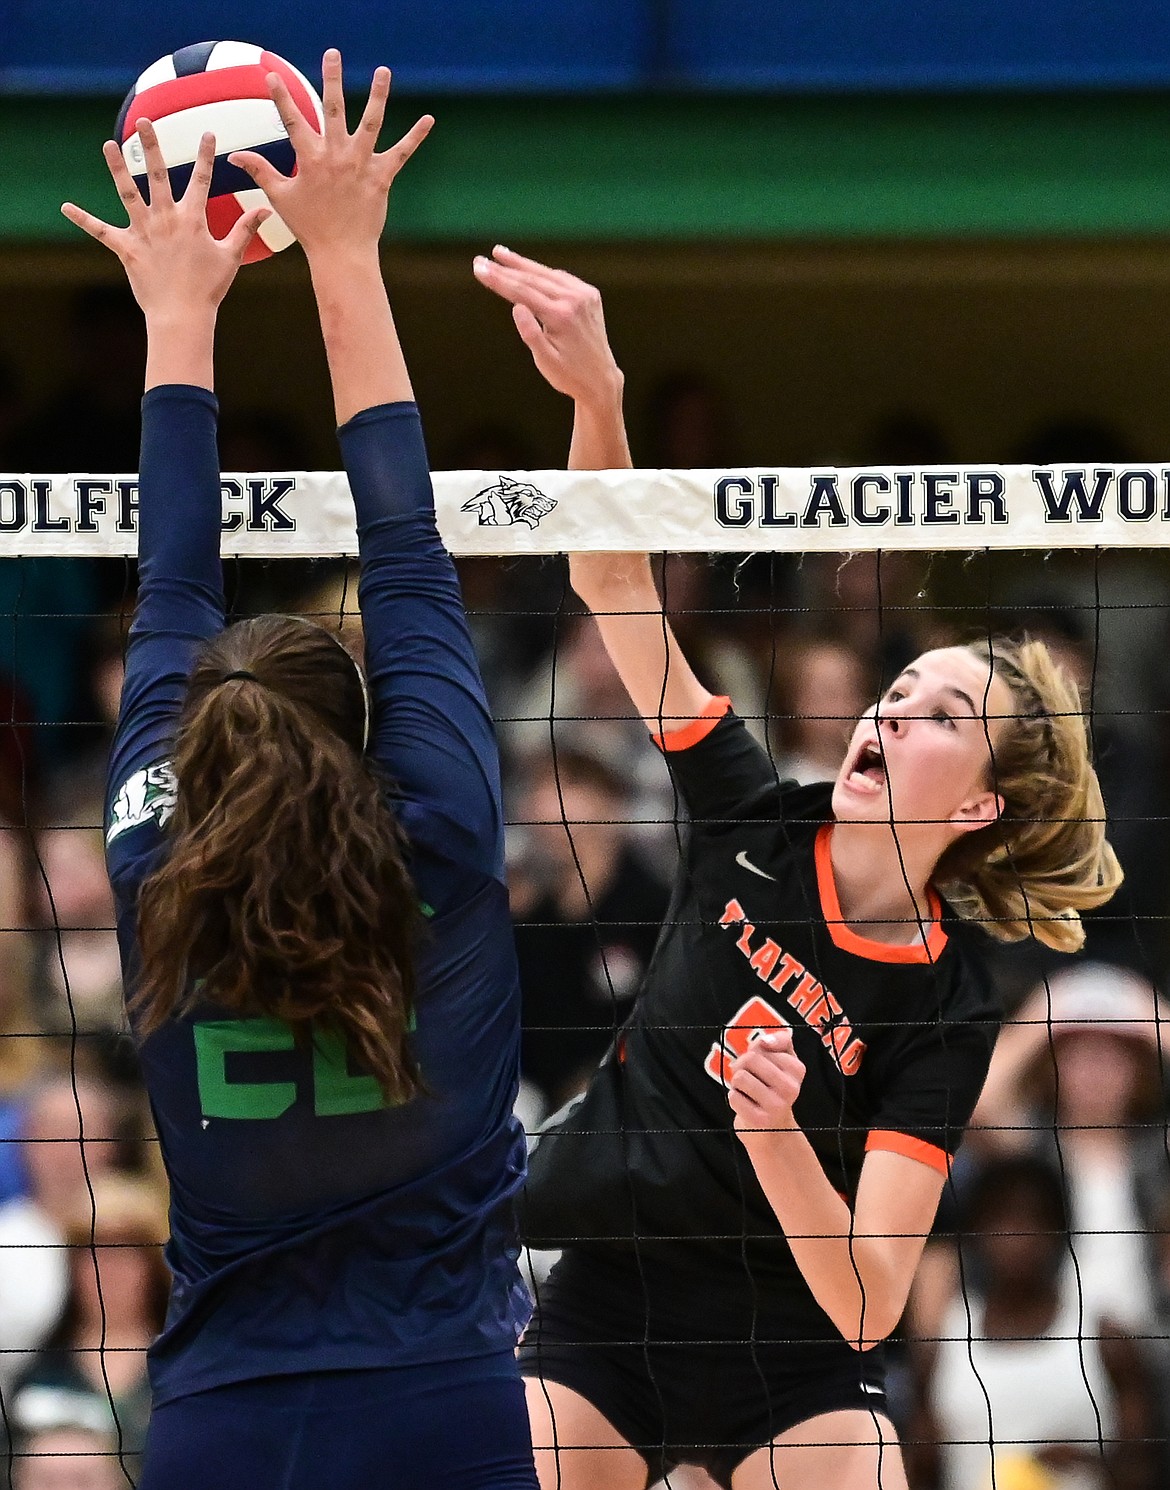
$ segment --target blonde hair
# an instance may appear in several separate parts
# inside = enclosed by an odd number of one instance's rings
[[[1058,951],[1075,952],[1083,946],[1085,935],[1080,913],[1110,900],[1124,876],[1106,835],[1104,803],[1095,771],[1078,687],[1040,641],[1015,642],[1000,639],[967,648],[1009,687],[1015,706],[993,747],[990,788],[1003,799],[999,820],[954,842],[941,858],[934,879],[960,917],[981,921],[995,939],[1011,943],[1029,936]]]

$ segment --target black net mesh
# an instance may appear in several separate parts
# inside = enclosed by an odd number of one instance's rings
[[[1170,1196],[1160,999],[1168,953],[1166,658],[1170,590],[1158,552],[1003,552],[658,557],[655,562],[668,616],[704,684],[726,695],[781,777],[811,784],[835,776],[853,725],[909,663],[929,649],[1002,635],[1041,638],[1081,688],[1115,848],[1127,878],[1117,897],[1087,916],[1085,953],[1070,958],[1030,940],[990,945],[991,982],[1010,1022],[966,1143],[949,1174],[906,1310],[886,1348],[880,1437],[900,1436],[910,1485],[925,1490],[1076,1490],[1098,1486],[1153,1487],[1170,1479],[1163,1428],[1169,1396]],[[66,1482],[37,1476],[44,1465],[73,1464],[91,1490],[135,1481],[150,1411],[144,1352],[166,1311],[166,1184],[125,1018],[102,836],[103,776],[135,583],[130,562],[59,558],[0,562],[0,1369],[7,1470],[17,1490]],[[582,1089],[634,1013],[681,867],[689,829],[677,787],[626,695],[559,559],[463,559],[464,593],[500,739],[508,814],[508,872],[525,1010],[519,1111],[530,1133]],[[726,1478],[768,1422],[778,1431],[835,1406],[831,1371],[795,1385],[777,1363],[769,1274],[759,1277],[743,1329],[711,1335],[709,1299],[720,1290],[709,1251],[697,1240],[688,1288],[659,1297],[660,1258],[635,1240],[596,1315],[626,1319],[615,1364],[566,1322],[561,1383],[598,1370],[621,1399],[653,1475],[693,1487]],[[227,563],[232,614],[300,610],[358,640],[355,576],[344,560]],[[542,1316],[561,1307],[547,1248],[525,1258]],[[782,1452],[750,1484],[786,1483]],[[902,1484],[884,1449],[875,1461],[881,1484]],[[564,1455],[575,1445],[553,1412],[551,1432]],[[739,1261],[750,1275],[753,1255],[745,1231]],[[733,1031],[711,1034],[736,1054]],[[599,1439],[589,1452],[623,1454]]]

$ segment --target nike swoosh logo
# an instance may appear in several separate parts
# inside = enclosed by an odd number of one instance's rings
[[[775,882],[775,877],[761,869],[749,860],[745,851],[740,851],[736,856],[735,861],[737,864],[760,877]]]
[[[863,1382],[860,1385],[862,1390],[867,1393],[873,1395],[885,1395],[883,1389],[878,1387],[872,1386]]]

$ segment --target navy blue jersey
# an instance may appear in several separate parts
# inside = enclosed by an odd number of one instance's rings
[[[362,412],[339,432],[358,517],[362,609],[372,707],[370,754],[397,786],[393,804],[408,837],[411,873],[428,922],[419,947],[413,1045],[426,1091],[402,1106],[386,1107],[374,1077],[353,1068],[339,1038],[319,1035],[310,1048],[295,1048],[290,1028],[273,1019],[233,1017],[209,1003],[167,1023],[142,1043],[141,1060],[171,1184],[173,1294],[166,1327],[150,1356],[156,1402],[236,1381],[288,1372],[407,1365],[484,1355],[512,1347],[530,1309],[516,1263],[512,1200],[524,1172],[524,1137],[512,1114],[518,1073],[519,989],[503,877],[503,823],[494,736],[451,562],[437,533],[421,427],[414,404],[393,404]],[[177,714],[196,652],[224,626],[215,399],[203,389],[174,386],[153,389],[144,400],[139,524],[140,583],[109,781],[105,830],[126,987],[135,986],[138,887],[167,850],[165,828],[176,794],[168,759]]]

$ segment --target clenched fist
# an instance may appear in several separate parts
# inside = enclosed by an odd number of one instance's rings
[[[742,1141],[749,1145],[773,1132],[797,1127],[792,1109],[805,1075],[805,1066],[794,1052],[791,1029],[782,1029],[764,1034],[752,1042],[746,1052],[732,1063],[727,1097],[734,1114],[734,1126]]]

